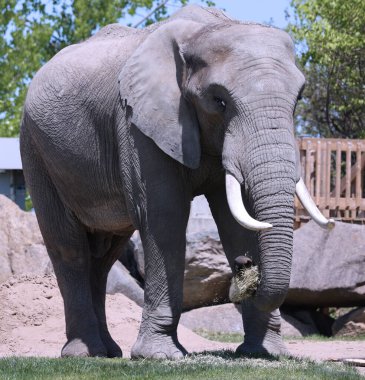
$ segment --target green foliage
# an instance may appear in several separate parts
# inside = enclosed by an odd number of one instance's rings
[[[137,22],[143,18],[137,12],[149,10],[149,17],[144,19],[139,26],[144,26],[164,18],[168,16],[167,1],[156,0],[18,0],[0,0],[0,106],[0,136],[16,136],[19,131],[22,107],[25,98],[27,86],[38,69],[61,49],[68,45],[78,42],[87,38],[103,26],[117,22],[129,15]],[[173,0],[169,2],[179,6],[187,4],[188,0]],[[208,5],[213,5],[212,1],[201,1]]]
[[[162,379],[167,380],[182,379],[186,380],[205,379],[217,380],[246,379],[258,380],[275,379],[287,380],[291,379],[352,380],[363,378],[354,369],[343,365],[330,363],[324,364],[318,364],[305,360],[282,358],[240,358],[228,351],[218,351],[213,353],[194,355],[182,361],[151,360],[102,359],[98,358],[62,359],[30,358],[12,358],[0,359],[0,378],[8,380],[102,380],[130,379],[139,380],[144,379],[157,380]]]
[[[303,96],[303,102],[298,104],[297,113],[297,123],[305,133],[327,137],[365,138],[365,2],[361,0],[344,1],[340,0],[292,0],[291,5],[294,11],[294,15],[287,15],[290,22],[288,29],[296,41],[302,67],[307,80],[307,84]]]
[[[359,334],[355,336],[336,336],[328,337],[323,335],[317,334],[313,334],[309,335],[300,337],[294,336],[286,336],[284,337],[284,341],[303,341],[324,342],[350,342],[365,341],[365,334]]]
[[[29,193],[27,191],[25,199],[25,211],[31,211],[33,209],[33,205],[32,200]]]
[[[317,342],[321,341],[326,342],[351,341],[351,342],[358,341],[365,341],[365,334],[360,334],[356,336],[340,336],[328,337],[323,335],[315,334],[305,336],[301,337],[293,336],[285,336],[282,338],[286,341],[292,340],[299,341],[312,341]],[[232,333],[214,332],[202,329],[193,330],[195,333],[209,340],[228,343],[242,343],[243,339],[243,333]]]
[[[209,340],[221,342],[236,343],[242,343],[243,341],[243,333],[233,333],[215,332],[203,329],[194,330],[195,333]]]

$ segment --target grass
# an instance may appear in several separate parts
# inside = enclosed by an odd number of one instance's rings
[[[214,341],[229,343],[242,343],[243,341],[243,334],[241,333],[232,333],[214,332],[202,329],[198,329],[193,331],[195,332],[195,333],[207,339]]]
[[[327,337],[322,335],[314,334],[313,335],[309,335],[304,337],[284,337],[284,340],[296,340],[317,341],[329,341],[327,342],[336,341],[365,341],[365,335],[349,336],[341,336]]]
[[[6,358],[0,359],[0,380],[82,380],[147,379],[156,380],[162,379],[166,380],[173,379],[193,380],[197,379],[222,380],[248,379],[259,380],[276,378],[282,380],[291,379],[328,380],[346,380],[361,379],[360,375],[351,367],[336,363],[317,364],[307,360],[303,360],[284,358],[271,358],[267,359],[253,358],[240,358],[230,351],[218,351],[196,355],[192,355],[183,360],[174,362],[165,360],[161,361],[141,360],[88,358],[70,359],[22,358]]]
[[[215,332],[199,329],[198,330],[194,330],[194,332],[203,337],[210,340],[228,343],[242,343],[243,339],[243,333],[229,333]],[[286,336],[284,337],[284,341],[292,340],[317,341],[361,341],[365,341],[365,335],[351,336],[347,336],[327,337],[322,335],[314,334],[303,337],[299,337],[293,336],[294,337]]]

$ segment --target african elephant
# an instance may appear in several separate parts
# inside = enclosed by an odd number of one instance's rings
[[[280,336],[279,306],[283,300],[289,284],[293,238],[293,203],[296,185],[300,178],[293,128],[293,112],[305,79],[296,66],[292,41],[286,33],[273,27],[235,21],[217,10],[188,5],[166,21],[141,30],[115,25],[107,26],[84,42],[65,48],[39,70],[30,84],[25,103],[21,131],[21,151],[25,176],[48,252],[53,264],[64,303],[67,341],[62,350],[62,356],[98,356],[119,357],[123,353],[108,332],[105,311],[105,293],[107,274],[123,246],[136,228],[140,231],[145,253],[145,301],[139,334],[131,357],[179,358],[187,353],[178,341],[176,330],[181,313],[186,229],[191,201],[194,196],[204,194],[208,200],[229,262],[233,268],[235,257],[244,255],[259,267],[260,283],[254,296],[243,302],[246,340],[236,349],[241,353],[267,352],[282,353],[285,349]],[[325,226],[330,223],[314,208],[317,220]]]

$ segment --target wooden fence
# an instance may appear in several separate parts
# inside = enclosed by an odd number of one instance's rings
[[[303,179],[316,204],[325,216],[348,222],[365,224],[365,188],[364,184],[365,162],[365,140],[330,139],[310,138],[298,138]],[[295,221],[297,227],[302,223],[309,220],[308,215],[301,205],[300,201],[296,198],[295,205],[296,212]]]

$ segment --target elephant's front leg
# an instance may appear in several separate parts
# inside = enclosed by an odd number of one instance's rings
[[[179,358],[186,354],[185,350],[179,343],[177,337],[177,327],[181,313],[185,248],[185,234],[189,207],[181,197],[179,189],[174,189],[173,194],[169,195],[165,188],[160,191],[148,195],[149,200],[140,231],[145,254],[145,293],[144,306],[141,325],[137,341],[132,350],[132,357]]]
[[[241,303],[244,332],[244,342],[237,349],[237,353],[246,355],[255,354],[272,354],[276,355],[288,353],[281,337],[281,321],[279,309],[269,312],[261,311],[255,307],[254,297],[250,297]],[[259,252],[256,232],[250,231],[239,225],[234,219],[229,209],[224,186],[208,196],[207,197],[212,213],[217,225],[222,244],[232,270],[234,267],[236,258],[243,255],[249,257],[253,262],[253,264],[258,264],[259,258]]]
[[[145,295],[141,326],[137,340],[132,349],[131,356],[135,358],[144,357],[177,359],[182,357],[188,352],[179,344],[177,336],[177,327],[181,313],[184,266],[185,240],[185,217],[174,213],[166,216],[166,211],[159,215],[162,219],[148,218],[148,231],[140,231],[144,248],[145,260]]]
[[[182,307],[184,266],[186,241],[186,229],[190,207],[190,196],[183,175],[183,169],[180,164],[169,158],[146,137],[136,130],[134,144],[138,149],[138,164],[134,168],[136,173],[132,177],[132,187],[134,191],[132,202],[136,223],[140,233],[144,250],[145,266],[145,290],[143,314],[138,338],[132,349],[131,356],[135,358],[164,358],[175,359],[183,357],[187,352],[178,342],[177,329]]]
[[[246,355],[259,354],[282,355],[289,354],[281,337],[281,318],[279,309],[269,312],[262,311],[256,308],[253,298],[249,298],[242,302],[242,316],[244,324],[244,329],[245,333],[244,342],[237,348],[236,353]]]

